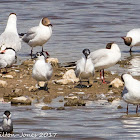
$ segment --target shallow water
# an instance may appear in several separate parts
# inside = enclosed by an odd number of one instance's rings
[[[129,47],[125,46],[121,37],[126,35],[127,32],[131,29],[140,27],[139,22],[139,18],[140,8],[139,10],[140,1],[129,0],[125,1],[120,0],[114,1],[110,0],[102,1],[104,0],[96,1],[88,0],[84,1],[80,0],[58,0],[60,1],[52,0],[39,0],[41,1],[33,0],[0,0],[0,33],[2,33],[5,27],[9,13],[16,12],[18,20],[17,24],[19,33],[28,31],[27,30],[31,27],[38,25],[41,18],[47,16],[53,25],[53,34],[50,40],[44,46],[45,50],[47,50],[52,57],[57,57],[60,62],[65,62],[76,61],[81,57],[82,53],[81,53],[84,48],[88,48],[92,51],[100,48],[104,48],[108,42],[115,41],[119,46],[122,52],[122,59],[126,59],[130,58],[131,66],[127,69],[123,69],[118,66],[112,67],[111,70],[119,73],[130,72],[134,75],[140,75],[139,63],[140,61],[140,47],[133,48],[134,51],[130,57],[129,51]],[[49,132],[48,136],[53,135],[53,136],[57,133],[55,138],[51,137],[51,139],[93,139],[97,139],[101,140],[108,139],[139,139],[140,136],[139,131],[139,126],[140,118],[136,117],[121,117],[126,114],[124,113],[126,104],[123,102],[119,103],[125,108],[120,110],[116,109],[118,107],[107,103],[94,102],[85,107],[73,108],[68,108],[63,111],[54,111],[56,110],[46,111],[40,110],[40,106],[34,106],[18,107],[10,106],[10,104],[1,104],[0,108],[1,112],[0,117],[5,109],[10,109],[12,113],[14,124],[14,134],[18,134],[12,139],[18,139],[22,133],[29,134],[33,133],[38,135],[36,139],[44,139],[41,137],[43,133],[45,138]],[[29,58],[30,48],[26,43],[22,43],[22,48],[18,55],[19,60],[22,61]],[[135,107],[131,106],[130,113],[135,114]],[[40,47],[35,47],[34,52],[42,50]],[[35,137],[30,137],[30,139],[35,139]],[[25,139],[29,139],[29,137],[25,137]]]

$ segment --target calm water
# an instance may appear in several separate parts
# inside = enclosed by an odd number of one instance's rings
[[[114,1],[112,0],[85,0],[87,1],[77,0],[74,1],[70,0],[38,0],[40,1],[34,0],[0,0],[0,33],[2,33],[5,27],[9,13],[14,12],[17,14],[18,22],[18,33],[25,32],[31,27],[38,25],[41,18],[47,16],[53,25],[53,34],[50,40],[44,46],[45,50],[47,50],[52,57],[57,57],[61,63],[62,62],[76,61],[81,57],[82,53],[81,53],[84,48],[88,48],[92,51],[100,48],[104,48],[108,42],[115,41],[119,46],[122,52],[122,59],[130,59],[131,66],[127,69],[121,69],[118,65],[110,69],[120,73],[129,71],[134,75],[140,75],[140,71],[139,67],[140,61],[140,47],[133,48],[134,51],[130,57],[129,51],[129,47],[125,46],[122,39],[119,37],[125,36],[127,32],[131,29],[140,27],[139,15],[140,11],[140,1],[129,0],[125,1],[119,0]],[[35,106],[27,107],[11,107],[10,104],[1,104],[0,111],[1,109],[1,115],[6,108],[10,109],[12,113],[15,126],[15,133],[18,135],[22,133],[41,133],[45,134],[46,132],[53,133],[57,133],[56,139],[133,139],[139,139],[139,126],[140,118],[123,118],[120,116],[124,115],[124,109],[118,110],[117,111],[116,106],[111,106],[107,103],[103,105],[97,102],[91,104],[87,107],[70,109],[70,107],[64,111],[40,111],[40,108]],[[26,43],[22,43],[22,48],[17,57],[22,61],[29,58],[30,48]],[[42,50],[40,47],[35,47],[34,52]],[[125,107],[125,103],[119,103]],[[29,139],[35,139],[34,137]]]

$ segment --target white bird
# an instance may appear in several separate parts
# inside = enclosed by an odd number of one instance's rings
[[[1,123],[0,128],[0,132],[7,133],[12,133],[13,129],[13,124],[11,119],[11,115],[10,111],[6,110],[3,115],[3,121]]]
[[[89,86],[89,78],[92,76],[94,76],[94,65],[91,59],[90,57],[89,59],[90,50],[88,49],[84,49],[83,51],[84,57],[83,57],[79,60],[77,61],[75,71],[76,77],[79,77],[80,79],[80,87],[82,87],[82,83],[81,79],[88,79],[87,83],[88,81],[88,88]]]
[[[51,24],[49,19],[45,17],[43,18],[42,18],[39,24],[39,26],[33,27],[29,29],[27,33],[24,34],[23,32],[23,36],[24,35],[22,39],[25,42],[31,47],[32,47],[31,52],[31,56],[32,58],[33,47],[40,46],[42,46],[42,53],[43,51],[43,46],[50,38],[52,34],[52,24]]]
[[[106,49],[100,49],[93,52],[92,51],[89,57],[91,58],[95,68],[95,70],[100,70],[100,77],[103,83],[106,83],[104,77],[104,69],[106,69],[110,67],[115,65],[120,59],[121,57],[121,53],[119,48],[117,44],[113,43],[109,43],[106,45]]]
[[[53,69],[50,63],[46,63],[45,60],[45,56],[44,58],[43,52],[37,52],[35,57],[36,57],[37,60],[36,61],[33,67],[32,73],[32,77],[38,82],[40,81],[44,81],[46,82],[45,85],[45,90],[47,90],[48,92],[47,81],[51,79],[53,73]]]
[[[13,48],[16,52],[20,50],[21,48],[21,41],[18,34],[17,29],[17,25],[16,21],[17,23],[17,18],[15,13],[11,13],[9,16],[7,23],[7,25],[4,32],[0,35],[0,46],[2,46],[4,44],[6,48]]]
[[[124,87],[122,94],[122,98],[126,103],[127,101],[127,115],[128,113],[128,104],[133,104],[137,105],[136,110],[136,114],[138,111],[138,106],[140,103],[140,81],[136,79],[135,79],[129,74],[122,74],[121,79],[122,77],[122,81],[123,81],[125,86]]]
[[[12,48],[6,48],[4,44],[1,48],[0,53],[0,71],[3,67],[4,68],[6,69],[6,73],[7,73],[7,68],[11,67],[15,62],[16,64],[16,60],[17,56],[16,58],[16,53],[14,49]]]
[[[128,46],[130,46],[130,51],[129,49],[130,53],[132,51],[132,47],[135,46],[140,46],[140,28],[136,28],[138,29],[133,29],[128,32],[126,36],[127,37],[122,37],[122,39],[123,39],[125,44]]]

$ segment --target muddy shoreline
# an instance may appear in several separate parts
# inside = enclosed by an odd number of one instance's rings
[[[12,98],[16,97],[25,96],[29,98],[33,101],[35,100],[37,102],[51,103],[52,99],[53,99],[60,96],[67,97],[74,97],[74,95],[77,99],[84,100],[89,100],[91,101],[101,99],[105,99],[109,101],[110,102],[114,100],[115,99],[120,99],[123,86],[117,87],[119,88],[110,85],[110,82],[117,78],[121,79],[119,75],[117,74],[113,74],[109,71],[105,70],[105,78],[108,82],[107,84],[103,84],[100,79],[99,76],[99,71],[95,72],[95,76],[89,80],[92,86],[88,88],[75,88],[75,86],[79,84],[77,83],[69,83],[65,85],[57,84],[53,81],[61,79],[65,72],[71,69],[74,69],[74,63],[68,63],[71,65],[63,64],[65,65],[60,64],[56,66],[55,64],[53,67],[53,75],[51,79],[48,83],[49,93],[46,91],[42,89],[37,89],[35,85],[38,83],[32,78],[32,70],[34,62],[35,61],[28,59],[30,60],[23,61],[21,65],[15,65],[11,68],[8,68],[8,73],[4,75],[5,68],[0,71],[2,72],[0,80],[6,81],[7,83],[6,87],[0,87],[0,97],[4,99],[4,101],[11,101]],[[122,63],[119,63],[122,65],[123,61]],[[9,77],[6,75],[10,75]]]

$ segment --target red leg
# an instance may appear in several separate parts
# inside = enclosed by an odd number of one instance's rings
[[[104,76],[104,68],[103,71],[103,83],[107,84],[106,83]]]

